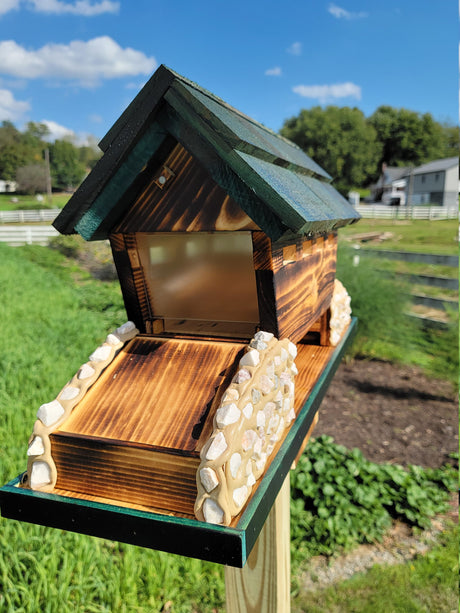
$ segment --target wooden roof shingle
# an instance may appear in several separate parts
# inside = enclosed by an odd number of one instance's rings
[[[286,235],[311,235],[327,232],[357,220],[359,216],[353,208],[330,184],[331,177],[296,145],[239,112],[212,94],[164,66],[160,67],[100,142],[104,154],[54,222],[55,227],[63,234],[78,232],[87,240],[107,238],[111,229],[130,206],[130,200],[126,195],[135,188],[137,178],[163,149],[171,135],[194,155],[215,180],[261,228],[274,241]]]

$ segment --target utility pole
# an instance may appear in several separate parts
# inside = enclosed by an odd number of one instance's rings
[[[51,180],[50,167],[49,154],[49,150],[47,147],[44,152],[45,158],[46,185],[47,197],[48,204],[51,206],[52,202],[52,193]]]

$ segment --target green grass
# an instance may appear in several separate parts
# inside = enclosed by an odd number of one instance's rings
[[[408,563],[391,566],[376,565],[366,573],[356,575],[351,579],[325,589],[305,592],[295,597],[292,608],[292,613],[379,613],[455,613],[458,609],[458,527],[454,526],[443,534],[438,544],[426,554],[418,557]]]
[[[70,194],[60,193],[52,193],[52,201],[50,205],[45,194],[43,194],[43,201],[39,202],[34,195],[20,195],[13,193],[9,193],[7,194],[0,194],[0,211],[29,210],[34,210],[50,208],[61,208],[66,204],[70,197]],[[12,199],[17,199],[17,202],[13,202]]]
[[[398,221],[361,219],[358,223],[341,229],[338,236],[341,241],[351,237],[356,234],[371,232],[387,232],[393,234],[392,238],[379,243],[369,242],[362,244],[367,248],[386,249],[439,254],[458,255],[458,221],[454,219],[448,220],[428,221],[430,220]]]

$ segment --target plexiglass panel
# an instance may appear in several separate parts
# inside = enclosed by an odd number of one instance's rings
[[[255,276],[253,262],[251,232],[229,232],[201,233],[141,233],[137,235],[138,252],[148,288],[152,313],[155,318],[164,318],[166,331],[217,334],[225,330],[226,336],[251,335],[259,319]]]

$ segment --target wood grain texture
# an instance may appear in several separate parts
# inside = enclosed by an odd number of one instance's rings
[[[154,173],[152,178],[136,199],[122,221],[114,228],[114,232],[130,233],[134,232],[181,231],[226,231],[256,229],[256,225],[243,211],[240,206],[219,187],[208,173],[181,144],[177,144],[164,163],[175,175],[162,190],[157,184],[157,173]]]
[[[133,340],[110,365],[76,408],[63,428],[69,434],[83,435],[150,446],[155,449],[170,451],[187,455],[196,455],[196,447],[210,406],[219,388],[233,369],[238,354],[246,345],[238,343],[189,340],[163,339],[140,336]]]
[[[283,248],[275,249],[273,254],[275,306],[278,326],[278,333],[280,338],[287,337],[296,344],[303,338],[310,328],[330,306],[336,270],[336,259],[337,239],[336,235],[329,235],[326,240],[322,239],[313,242],[311,252],[308,246],[304,256],[305,243],[297,242],[296,261],[283,259],[287,252]],[[289,252],[290,259],[293,253]]]
[[[289,613],[290,608],[290,489],[288,475],[278,495],[262,530],[245,566],[241,569],[226,567],[225,572],[227,613]]]

